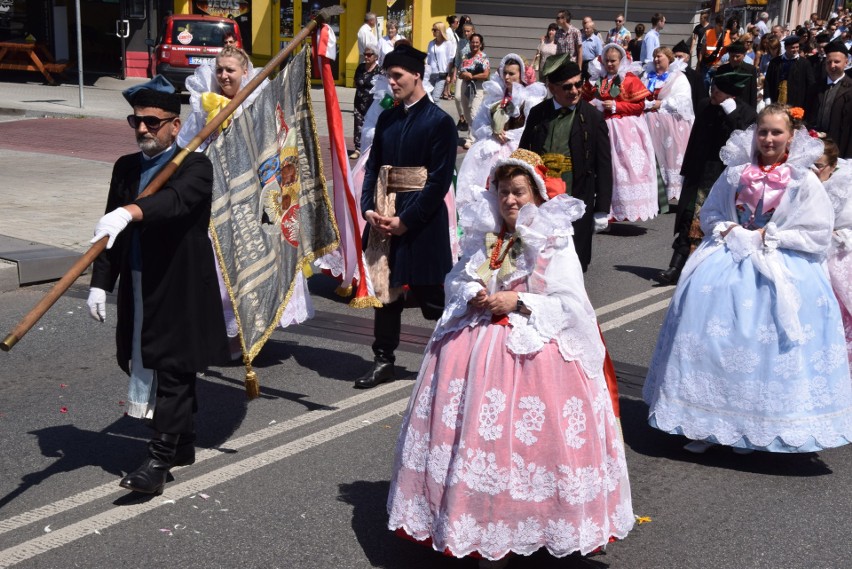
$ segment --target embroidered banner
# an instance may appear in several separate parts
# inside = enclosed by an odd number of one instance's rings
[[[292,58],[277,78],[269,83],[255,100],[206,150],[213,165],[214,175],[211,232],[224,280],[233,304],[242,341],[244,362],[249,365],[277,325],[292,295],[296,277],[303,264],[338,247],[339,237],[323,173],[309,90],[310,71],[308,49]]]

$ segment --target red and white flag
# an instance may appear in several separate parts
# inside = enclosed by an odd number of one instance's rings
[[[324,24],[314,34],[313,49],[314,61],[322,80],[331,149],[334,212],[340,233],[340,248],[316,261],[321,269],[342,280],[338,293],[344,296],[354,293],[350,306],[358,308],[380,307],[381,303],[376,298],[364,264],[362,249],[362,238],[359,224],[360,214],[360,205],[357,200],[347,153],[341,112],[330,63],[337,57],[336,35],[328,25]]]

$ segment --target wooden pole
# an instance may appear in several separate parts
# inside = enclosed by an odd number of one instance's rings
[[[343,13],[343,8],[339,6],[331,6],[323,9],[272,59],[238,92],[224,109],[219,113],[162,169],[140,194],[137,199],[150,196],[159,191],[178,168],[187,155],[193,152],[232,114],[259,85],[281,65],[284,61],[314,30],[332,17]],[[105,249],[109,237],[104,237],[90,247],[90,248],[22,319],[0,344],[0,350],[9,352],[68,289],[85,270]]]

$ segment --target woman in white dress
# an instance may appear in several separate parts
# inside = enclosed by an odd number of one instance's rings
[[[686,67],[685,63],[675,58],[673,53],[667,46],[654,49],[652,62],[648,66],[644,82],[652,96],[645,103],[645,119],[651,134],[655,155],[666,190],[667,199],[670,204],[676,204],[680,196],[683,180],[680,171],[694,120],[691,87],[688,80],[682,71]]]
[[[852,442],[852,388],[841,314],[824,265],[832,239],[833,213],[829,197],[810,167],[823,155],[823,142],[810,137],[804,128],[794,128],[795,120],[786,106],[772,103],[759,114],[757,124],[744,131],[735,131],[720,154],[727,167],[710,191],[699,215],[705,238],[686,263],[660,333],[643,390],[652,427],[692,439],[685,449],[699,454],[715,444],[729,446],[742,455],[756,450],[787,453],[815,452]]]
[[[831,244],[828,256],[828,266],[832,287],[839,304],[845,332],[848,359],[852,368],[852,161],[838,158],[839,152],[837,145],[829,139],[824,139],[824,154],[815,163],[813,169],[825,187],[834,210],[834,224]]]
[[[485,186],[492,166],[500,159],[506,158],[517,149],[523,130],[526,115],[531,108],[543,100],[547,95],[546,87],[541,83],[526,84],[524,80],[526,69],[523,59],[518,54],[510,53],[502,59],[497,72],[492,75],[491,79],[483,84],[484,95],[483,102],[472,124],[474,134],[476,141],[468,151],[459,169],[456,187],[456,202],[459,207],[471,199],[473,188]]]

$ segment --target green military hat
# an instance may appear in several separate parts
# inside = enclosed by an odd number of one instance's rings
[[[732,71],[730,72],[716,75],[713,80],[713,84],[720,90],[729,95],[734,96],[740,96],[753,76],[747,73],[743,73],[739,71]]]
[[[581,69],[576,63],[572,61],[568,53],[552,56],[547,58],[541,72],[542,77],[546,78],[550,83],[558,83],[581,74]]]

